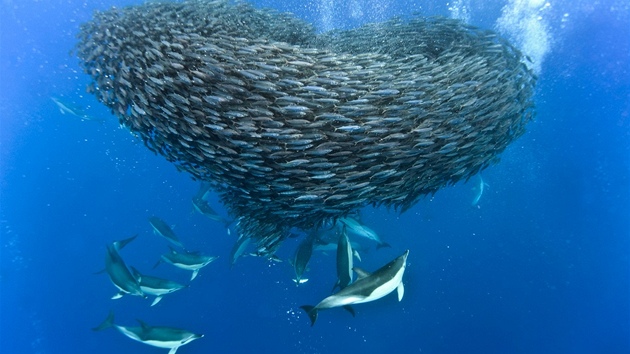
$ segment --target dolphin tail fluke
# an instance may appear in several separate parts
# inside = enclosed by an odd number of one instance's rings
[[[111,310],[107,318],[98,326],[94,328],[91,329],[94,331],[100,331],[111,327],[115,324],[113,324],[114,318],[114,314]]]
[[[354,317],[355,317],[355,312],[353,308],[349,305],[346,305],[342,307],[347,311],[351,313],[350,314]]]
[[[302,309],[306,312],[309,317],[311,322],[311,325],[312,327],[315,323],[317,319],[318,311],[314,306],[309,305],[305,305],[300,307]]]
[[[114,242],[116,249],[120,251],[121,250],[128,244],[134,240],[138,235],[138,234],[135,235],[129,238],[119,241]]]
[[[391,245],[386,242],[382,242],[378,244],[377,244],[376,248],[378,249],[386,247],[390,247],[391,249]]]

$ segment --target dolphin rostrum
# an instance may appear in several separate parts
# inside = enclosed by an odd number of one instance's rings
[[[409,251],[408,249],[404,254],[390,262],[371,274],[357,267],[353,267],[358,276],[356,281],[334,294],[324,299],[315,306],[305,305],[300,307],[308,314],[311,321],[311,326],[315,324],[319,310],[337,307],[342,307],[350,312],[354,315],[354,310],[348,305],[370,302],[381,298],[396,290],[398,294],[398,300],[401,301],[404,294],[404,287],[402,281],[403,276],[406,266],[406,262]]]
[[[105,321],[97,327],[93,328],[94,331],[98,331],[113,327],[129,338],[152,346],[169,349],[169,354],[175,354],[178,348],[191,342],[192,341],[203,337],[203,334],[197,334],[181,329],[166,327],[151,326],[139,320],[141,327],[129,327],[117,325],[113,323],[114,319],[114,315],[111,311]]]
[[[118,252],[137,237],[136,235],[124,240],[114,242],[107,246],[107,251],[105,261],[105,270],[109,276],[113,284],[119,289],[119,293],[113,296],[112,299],[117,299],[121,297],[125,294],[140,296],[145,296],[140,286],[138,279],[133,275]]]
[[[153,306],[160,302],[163,296],[185,288],[186,286],[170,280],[155,277],[141,274],[137,269],[131,267],[134,277],[139,280],[140,287],[144,294],[156,296],[156,297],[150,306]]]
[[[163,237],[175,245],[183,249],[184,247],[182,243],[179,240],[177,236],[169,225],[161,219],[157,217],[153,216],[149,218],[149,221],[154,230],[155,233]]]

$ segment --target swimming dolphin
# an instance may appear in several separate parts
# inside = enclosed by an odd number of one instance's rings
[[[114,242],[107,246],[107,251],[105,261],[105,270],[109,276],[112,282],[120,291],[111,298],[116,300],[126,294],[138,296],[145,296],[140,286],[138,279],[133,275],[118,252],[137,237],[136,235],[124,240]]]
[[[195,279],[200,269],[206,266],[218,258],[217,256],[208,256],[202,255],[197,252],[189,252],[181,253],[171,248],[171,252],[163,255],[161,257],[162,260],[175,266],[182,269],[189,270],[193,271],[191,278],[191,280]]]
[[[386,247],[391,247],[389,244],[381,240],[381,239],[375,231],[351,217],[345,217],[338,220],[348,228],[348,232],[377,242],[377,248]]]
[[[211,208],[207,201],[201,198],[194,197],[192,201],[195,211],[196,210],[201,214],[205,216],[214,221],[222,222],[227,228],[232,222],[232,220],[229,220],[218,214],[215,210]]]
[[[396,289],[398,294],[398,300],[401,301],[404,294],[404,287],[402,281],[403,276],[406,266],[406,262],[409,251],[408,249],[404,254],[390,262],[371,274],[357,267],[353,267],[358,276],[356,281],[338,292],[324,299],[317,306],[305,305],[300,307],[308,314],[311,321],[311,327],[315,324],[319,310],[337,307],[342,307],[350,312],[354,315],[354,310],[348,305],[370,302],[381,298],[392,292]]]
[[[482,177],[480,173],[479,176],[479,183],[477,187],[473,188],[473,190],[476,190],[476,194],[471,203],[471,206],[478,206],[479,201],[483,194],[485,187],[488,187],[488,184],[484,182],[483,178]]]
[[[163,237],[175,245],[183,249],[184,247],[174,232],[168,224],[158,217],[153,216],[149,218],[149,221],[154,230],[155,233]]]
[[[114,319],[114,315],[111,311],[105,321],[92,330],[98,331],[113,327],[129,338],[152,346],[169,349],[169,354],[175,354],[178,348],[204,336],[203,334],[197,334],[181,329],[166,327],[150,326],[139,320],[141,327],[129,327],[117,325],[113,323]]]
[[[333,288],[333,290],[337,287],[342,289],[348,286],[353,281],[353,251],[350,243],[348,239],[345,226],[340,234],[336,253],[337,271],[338,280]]]
[[[298,285],[304,283],[308,281],[308,279],[302,277],[304,273],[312,255],[313,247],[315,239],[315,235],[312,233],[303,240],[298,247],[295,254],[293,261],[293,265],[295,273],[295,278],[292,280]]]
[[[336,253],[338,246],[338,242],[330,243],[321,243],[318,239],[315,243],[313,250],[325,253],[334,251]],[[354,256],[357,260],[362,261],[360,253],[358,251],[360,248],[363,251],[367,251],[358,243],[350,240],[350,244]]]
[[[241,257],[247,248],[251,240],[251,238],[250,237],[241,235],[237,240],[234,245],[231,251],[230,258],[231,263],[231,267],[236,263],[237,259]]]
[[[139,280],[140,288],[144,294],[148,295],[157,296],[151,304],[153,306],[160,302],[163,296],[185,288],[186,286],[170,280],[155,277],[141,274],[139,271],[132,267],[131,268],[132,272],[135,278]]]
[[[106,120],[102,119],[95,118],[85,113],[82,109],[71,104],[67,102],[65,102],[58,98],[54,97],[49,97],[55,104],[58,107],[61,114],[68,114],[76,117],[84,121],[88,120],[91,121],[96,121],[102,124]]]

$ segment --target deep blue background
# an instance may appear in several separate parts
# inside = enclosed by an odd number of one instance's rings
[[[328,353],[338,352],[513,353],[630,353],[630,5],[625,1],[553,1],[541,16],[551,40],[548,54],[542,63],[536,97],[538,115],[526,134],[507,149],[500,163],[483,172],[489,186],[478,207],[471,207],[473,182],[445,189],[400,216],[383,210],[364,210],[364,218],[394,247],[364,252],[361,267],[375,269],[409,248],[411,252],[405,278],[406,296],[399,304],[393,295],[373,303],[358,306],[356,319],[341,310],[324,311],[313,329],[298,306],[315,303],[328,294],[334,281],[334,255],[317,253],[312,259],[306,286],[295,288],[289,263],[271,263],[252,257],[241,259],[231,271],[228,260],[233,240],[220,225],[192,212],[191,198],[198,185],[134,139],[94,98],[83,93],[88,80],[70,53],[79,24],[89,19],[93,10],[126,5],[131,1],[3,1],[0,7],[0,350],[5,353],[167,353],[162,350],[133,342],[114,331],[90,332],[113,309],[118,324],[134,326],[136,317],[149,323],[187,328],[205,334],[204,338],[179,349],[178,353],[279,352]],[[115,290],[106,276],[92,274],[103,268],[105,244],[139,233],[138,239],[122,252],[127,261],[147,273],[166,248],[165,241],[152,234],[146,217],[156,214],[170,222],[188,247],[222,257],[202,271],[190,287],[166,298],[154,308],[141,298],[109,299]],[[346,27],[418,11],[426,15],[450,15],[445,2],[369,1],[363,17],[348,19],[345,12],[336,10],[333,26]],[[322,14],[317,3],[259,1],[259,5],[292,12],[322,28]],[[491,29],[505,2],[470,1],[470,22]],[[91,115],[107,118],[105,125],[61,115],[49,97],[61,96],[87,108]],[[162,265],[153,272],[186,282],[190,274]],[[285,259],[291,256],[298,241],[288,240],[279,253]],[[214,199],[213,207],[226,213]]]

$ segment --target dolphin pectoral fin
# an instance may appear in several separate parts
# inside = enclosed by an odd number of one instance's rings
[[[106,269],[101,269],[103,270],[100,270],[96,272],[92,273],[96,275],[105,273],[106,271]]]
[[[398,300],[399,301],[401,301],[404,295],[404,285],[402,281],[401,281],[397,288]]]
[[[313,326],[315,323],[317,319],[318,311],[314,306],[308,305],[304,305],[299,308],[303,309],[306,312],[309,317],[311,322],[311,326]]]
[[[192,275],[190,280],[192,281],[193,280],[196,278],[199,272],[199,269],[197,269],[193,271]]]
[[[357,250],[353,250],[353,254],[355,258],[356,258],[360,261],[362,261],[361,257],[358,251]]]
[[[123,297],[124,293],[123,292],[120,292],[116,293],[113,297],[112,295],[111,299],[119,299]]]
[[[168,354],[175,354],[177,350],[180,347],[176,346],[178,347],[174,347],[170,349]]]
[[[345,305],[344,307],[343,305],[343,309],[344,309],[349,312],[350,312],[353,317],[355,317],[355,312],[353,308],[349,305]]]
[[[357,274],[357,280],[360,279],[367,277],[371,274],[370,273],[359,267],[353,267],[353,269]]]
[[[113,326],[114,316],[114,314],[111,310],[107,318],[98,326],[91,329],[94,331],[101,331],[101,330],[109,328]]]
[[[160,302],[162,300],[162,296],[157,296],[154,300],[150,306],[153,306]]]

